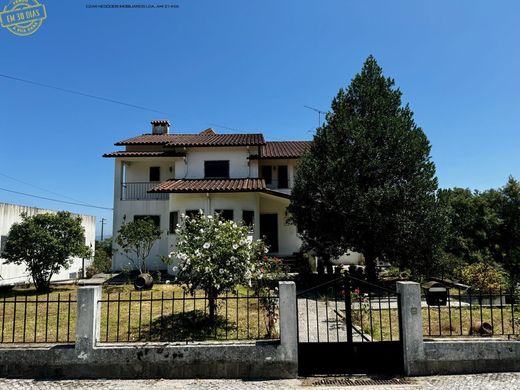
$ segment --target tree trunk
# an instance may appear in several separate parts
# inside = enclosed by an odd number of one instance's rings
[[[365,261],[365,271],[367,278],[368,281],[373,282],[377,281],[376,264],[376,257],[372,254],[366,254],[364,255]]]

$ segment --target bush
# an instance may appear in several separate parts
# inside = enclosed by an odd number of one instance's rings
[[[495,293],[507,288],[507,274],[498,266],[494,266],[487,263],[480,262],[465,266],[459,269],[460,277],[462,282],[471,286],[472,290],[477,290],[483,292],[491,292]]]
[[[86,274],[87,278],[90,278],[96,274],[103,273],[110,273],[112,268],[112,262],[111,255],[112,251],[111,247],[112,243],[111,238],[103,241],[96,241],[96,245],[94,259],[93,263],[86,269]]]
[[[178,261],[178,266],[173,267],[179,281],[185,283],[185,289],[191,293],[200,288],[207,292],[208,297],[210,317],[214,318],[216,311],[216,298],[220,292],[231,290],[240,284],[247,284],[251,286],[251,282],[258,274],[262,257],[267,250],[262,240],[253,241],[248,236],[249,228],[245,226],[238,226],[232,221],[222,220],[219,215],[214,216],[201,214],[192,218],[182,215],[181,223],[176,231],[178,235],[178,240],[176,250],[170,254],[170,262]]]

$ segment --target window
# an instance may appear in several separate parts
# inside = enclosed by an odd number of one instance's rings
[[[155,182],[160,181],[160,167],[150,167],[149,174],[149,181],[151,182]]]
[[[217,160],[215,161],[205,161],[204,164],[205,178],[229,178],[229,160]]]
[[[270,166],[262,166],[261,169],[261,176],[265,181],[266,184],[271,184],[272,182],[272,167]]]
[[[174,211],[169,213],[169,233],[171,234],[175,234],[175,230],[176,230],[178,222],[178,215],[179,217],[178,211]]]
[[[244,225],[247,226],[252,227],[254,224],[254,211],[250,210],[243,210],[242,213],[242,220]]]
[[[5,247],[7,240],[7,236],[3,235],[1,236],[0,237],[0,256]]]
[[[234,213],[232,209],[217,209],[216,208],[215,213],[218,214],[225,220],[233,221],[234,217]]]
[[[190,218],[198,217],[200,215],[199,213],[199,209],[195,209],[197,210],[186,210],[186,216]]]
[[[158,215],[135,215],[134,217],[134,221],[146,219],[148,219],[152,220],[157,227],[160,227],[160,216]]]
[[[288,182],[288,165],[278,166],[278,188],[287,188],[289,187]]]

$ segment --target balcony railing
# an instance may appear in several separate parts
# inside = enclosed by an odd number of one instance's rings
[[[170,197],[168,193],[148,193],[149,190],[159,184],[159,182],[125,182],[121,184],[121,200],[166,200]]]
[[[270,189],[288,189],[292,188],[292,184],[291,180],[281,181],[273,178],[270,183],[269,182],[268,184],[266,180],[266,187]]]

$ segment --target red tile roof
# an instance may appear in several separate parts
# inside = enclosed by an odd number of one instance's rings
[[[302,156],[305,152],[309,150],[312,141],[273,141],[271,142],[266,142],[265,145],[261,146],[261,151],[260,155],[254,155],[250,156],[250,159],[287,159],[298,158]]]
[[[209,132],[201,134],[146,134],[118,142],[114,145],[159,145],[184,147],[201,146],[247,146],[264,145],[265,141],[262,134],[212,134]]]
[[[148,192],[153,193],[193,193],[216,192],[244,192],[263,191],[267,189],[263,179],[255,178],[246,178],[244,179],[174,179],[165,181],[154,187]]]
[[[177,153],[166,151],[115,151],[117,152],[107,153],[103,154],[103,157],[160,157],[181,157],[185,156],[185,153]]]

